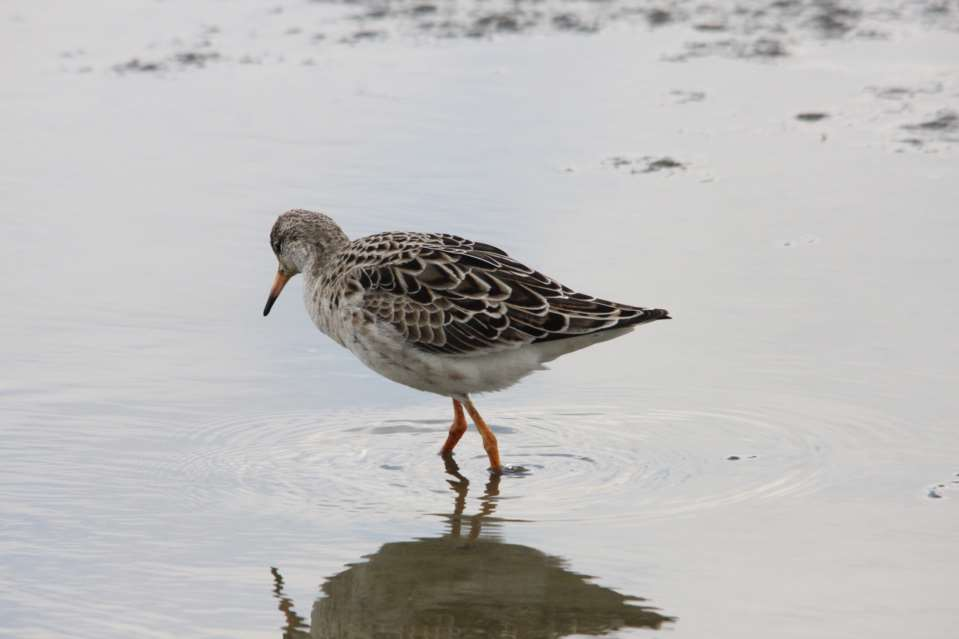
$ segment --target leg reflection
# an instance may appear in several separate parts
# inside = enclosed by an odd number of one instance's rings
[[[460,538],[463,525],[465,507],[469,489],[469,480],[460,473],[458,465],[451,456],[444,456],[445,472],[455,479],[448,479],[447,483],[455,494],[453,513],[447,516],[450,526],[450,535],[456,538]],[[478,539],[482,530],[483,521],[495,512],[501,479],[501,474],[495,473],[490,475],[489,479],[486,484],[484,494],[480,499],[481,505],[478,513],[469,517],[469,532],[466,543],[463,547],[467,547]]]
[[[283,639],[308,639],[312,636],[309,631],[309,627],[304,618],[297,614],[294,609],[294,605],[291,599],[284,594],[284,581],[282,576],[277,568],[271,567],[271,571],[274,581],[274,587],[273,592],[274,596],[278,601],[278,609],[284,614],[285,620],[285,624],[283,628]]]

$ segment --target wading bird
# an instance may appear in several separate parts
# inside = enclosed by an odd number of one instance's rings
[[[325,214],[293,209],[279,216],[269,236],[279,268],[263,312],[267,316],[289,278],[303,273],[305,307],[317,327],[379,374],[401,384],[452,398],[454,419],[440,453],[449,456],[467,428],[464,407],[480,433],[493,473],[503,471],[495,436],[470,399],[471,394],[505,389],[557,357],[625,334],[639,324],[669,318],[668,311],[620,304],[577,292],[513,259],[497,247],[447,234],[404,232],[379,233],[351,241],[335,222]]]

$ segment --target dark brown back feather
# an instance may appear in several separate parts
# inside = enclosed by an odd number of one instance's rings
[[[579,293],[513,259],[496,247],[445,234],[383,233],[354,241],[348,248],[342,276],[354,278],[363,291],[362,307],[372,316],[393,326],[407,339],[423,350],[451,355],[488,353],[532,343],[563,339],[668,318],[668,311],[621,304]]]

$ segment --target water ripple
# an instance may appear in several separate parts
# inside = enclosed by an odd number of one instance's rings
[[[900,437],[906,426],[856,407],[825,400],[819,405],[772,397],[763,404],[738,409],[661,407],[642,412],[603,412],[561,407],[490,411],[506,465],[524,470],[507,476],[506,500],[514,503],[518,516],[539,520],[645,519],[672,516],[754,500],[782,499],[815,491],[828,479],[830,464],[889,438]],[[191,438],[190,453],[176,467],[189,487],[189,497],[196,505],[237,498],[260,508],[347,514],[351,512],[431,513],[436,495],[443,495],[442,464],[435,454],[445,436],[446,422],[435,417],[443,409],[432,406],[395,412],[359,410],[328,413],[294,413],[229,416],[197,426]],[[488,463],[473,427],[457,448],[457,459],[465,475],[481,477]]]

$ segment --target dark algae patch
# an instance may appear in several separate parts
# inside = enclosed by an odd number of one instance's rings
[[[173,69],[203,68],[210,62],[221,59],[217,52],[205,51],[188,51],[176,53],[160,61],[145,61],[135,57],[124,63],[114,65],[113,70],[119,73],[152,73],[161,72]]]
[[[933,95],[940,94],[943,90],[943,86],[941,82],[932,82],[913,86],[869,86],[866,90],[874,95],[878,98],[885,100],[905,100],[913,98],[920,95]]]
[[[384,32],[375,30],[360,30],[340,40],[345,43],[359,43],[357,42],[376,40],[385,38],[386,34]]]
[[[650,173],[667,170],[685,170],[686,166],[685,164],[667,156],[657,158],[652,156],[644,156],[637,158],[633,158],[622,156],[613,156],[604,161],[605,165],[617,170],[624,169],[628,169],[631,174]]]
[[[953,131],[959,129],[959,113],[951,110],[941,110],[928,120],[915,124],[903,125],[903,129],[920,132],[938,132]]]
[[[904,125],[900,127],[914,135],[900,140],[899,142],[916,148],[943,143],[949,144],[959,142],[959,113],[950,109],[942,109],[933,114],[923,121]]]
[[[662,59],[672,62],[685,62],[692,59],[716,56],[738,59],[774,59],[783,58],[789,55],[786,45],[779,39],[771,37],[762,37],[752,40],[743,40],[732,38],[717,40],[685,42],[683,51],[677,54],[666,55]]]
[[[212,52],[195,52],[191,51],[174,54],[172,61],[177,65],[184,67],[192,66],[193,67],[203,67],[209,62],[219,59],[219,54]]]
[[[531,25],[530,21],[526,20],[522,14],[518,12],[512,12],[508,13],[496,13],[482,16],[474,20],[472,26],[466,34],[471,37],[482,37],[497,33],[517,33],[527,29]]]
[[[553,16],[552,21],[554,28],[563,31],[585,33],[592,33],[598,30],[598,25],[594,22],[588,22],[576,14],[572,13],[562,13],[557,15]]]
[[[811,40],[875,39],[888,30],[902,24],[919,23],[924,27],[959,32],[959,11],[945,3],[929,3],[925,10],[917,10],[917,4],[879,0],[866,6],[847,0],[766,0],[757,3],[695,2],[688,0],[648,0],[640,3],[627,0],[599,0],[576,2],[565,0],[477,0],[445,3],[416,0],[312,0],[312,9],[294,9],[305,14],[295,23],[289,18],[295,7],[277,7],[263,11],[258,31],[276,31],[317,45],[318,41],[306,26],[318,19],[332,35],[324,40],[324,46],[365,44],[385,39],[428,36],[441,39],[481,38],[552,32],[591,34],[620,23],[687,34],[692,38],[672,50],[663,52],[662,59],[677,62],[712,56],[755,61],[775,62],[792,54],[793,46]],[[145,54],[133,55],[113,67],[120,72],[151,72],[203,67],[214,59],[228,59],[215,54],[191,51],[144,61]],[[244,36],[197,23],[194,33],[169,34],[169,42],[180,43],[199,36],[202,47],[219,45],[221,39]],[[227,58],[240,64],[251,56],[261,58],[264,53],[241,52]],[[281,60],[290,51],[274,51],[269,56]],[[333,14],[323,15],[329,8],[338,8]]]
[[[648,161],[644,169],[638,172],[647,173],[670,169],[685,169],[685,165],[669,157],[664,157],[659,159]]]
[[[114,70],[120,73],[131,72],[144,72],[148,73],[161,71],[164,67],[161,63],[149,61],[142,61],[137,58],[133,58],[125,63],[114,65]]]
[[[703,102],[706,98],[706,94],[704,91],[686,90],[674,90],[669,93],[676,99],[676,104],[684,104],[694,102]]]
[[[857,27],[862,18],[863,14],[858,2],[846,2],[835,0],[821,0],[811,3],[813,7],[813,15],[808,21],[809,26],[819,35],[824,38],[840,38],[845,36]]]

